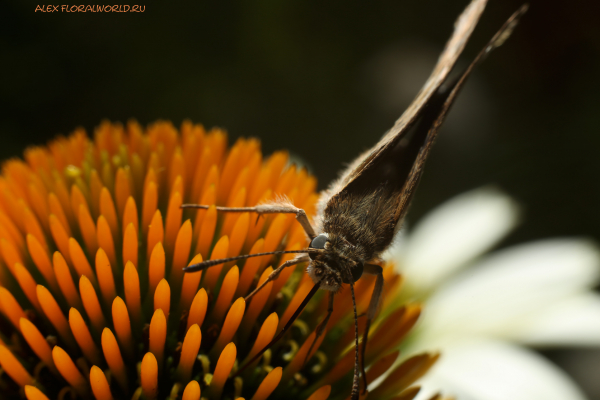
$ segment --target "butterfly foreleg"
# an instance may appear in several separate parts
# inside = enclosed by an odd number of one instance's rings
[[[383,270],[381,266],[372,264],[364,264],[364,273],[376,276],[375,284],[372,295],[367,312],[367,318],[365,330],[363,336],[361,352],[361,368],[364,386],[363,389],[363,394],[367,389],[367,382],[365,370],[365,358],[369,331],[371,322],[374,318],[378,308],[382,293],[384,280],[383,277]]]
[[[217,206],[215,210],[222,212],[254,212],[260,215],[269,214],[287,213],[296,215],[296,219],[302,226],[310,240],[314,239],[316,235],[314,230],[308,219],[306,212],[303,209],[295,207],[292,203],[285,201],[287,202],[277,202],[262,204],[252,207],[227,207]],[[211,206],[206,205],[192,204],[182,204],[180,208],[186,208],[207,209]]]
[[[272,272],[269,275],[266,280],[249,294],[245,298],[246,303],[257,293],[268,283],[278,278],[280,274],[285,268],[305,262],[311,261],[308,255],[303,255],[294,258],[294,259],[285,262]]]

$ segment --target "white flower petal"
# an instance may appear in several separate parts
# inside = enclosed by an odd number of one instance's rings
[[[484,260],[478,265],[458,275],[436,291],[428,301],[423,317],[422,328],[429,334],[444,334],[464,332],[505,336],[510,337],[513,330],[520,325],[526,324],[537,313],[556,306],[564,299],[581,292],[592,286],[598,281],[600,257],[596,246],[584,240],[566,239],[556,239],[527,244],[500,251]]]
[[[594,293],[586,293],[565,299],[560,303],[532,315],[528,321],[520,326],[511,333],[513,339],[530,345],[553,346],[600,346],[600,296]]]
[[[442,356],[422,381],[423,389],[417,398],[423,400],[428,395],[439,392],[445,395],[451,395],[461,400],[566,400],[582,400],[586,397],[562,371],[540,356],[523,348],[506,343],[486,340],[456,343],[442,350]]]
[[[472,260],[491,248],[509,232],[517,224],[517,205],[512,199],[499,191],[488,187],[467,192],[448,201],[431,212],[418,223],[403,245],[391,253],[391,256],[399,260],[401,270],[415,287],[427,290]]]

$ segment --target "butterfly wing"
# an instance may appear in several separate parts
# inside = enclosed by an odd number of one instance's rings
[[[436,116],[431,123],[424,119],[425,125],[429,127],[424,141],[419,147],[416,157],[405,182],[398,196],[395,218],[397,222],[401,221],[406,212],[422,173],[423,167],[432,146],[435,140],[438,130],[467,79],[477,65],[483,61],[492,50],[500,46],[512,33],[522,15],[527,11],[529,5],[525,4],[516,11],[504,24],[501,28],[478,54],[462,74],[449,85],[446,90],[440,91],[432,97],[433,101],[431,108],[433,112],[431,114]],[[438,111],[436,104],[441,104]],[[387,152],[383,148],[381,154]],[[393,137],[389,142],[393,142]],[[388,149],[393,147],[388,145]]]
[[[413,102],[384,137],[371,149],[359,157],[328,190],[321,199],[320,212],[330,214],[338,214],[334,209],[340,204],[347,204],[350,196],[354,204],[366,204],[360,199],[368,197],[379,213],[387,213],[387,218],[380,218],[386,227],[378,232],[385,237],[382,243],[391,241],[393,234],[399,227],[421,176],[424,164],[439,129],[458,93],[473,69],[494,48],[499,46],[510,35],[519,17],[525,12],[526,6],[519,9],[504,25],[457,80],[446,82],[449,74],[472,32],[486,4],[486,0],[473,0],[457,20],[453,34],[447,43],[431,75]],[[374,212],[367,207],[353,207],[356,212],[368,214]],[[377,193],[377,200],[373,202],[373,193]]]
[[[445,80],[462,52],[485,7],[487,0],[473,0],[456,21],[454,30],[428,79],[413,101],[392,127],[374,147],[362,154],[350,164],[337,181],[333,182],[328,191],[330,195],[334,195],[340,191],[376,161],[378,155],[392,142],[396,141],[406,133],[410,127],[423,112],[425,107],[435,93]]]

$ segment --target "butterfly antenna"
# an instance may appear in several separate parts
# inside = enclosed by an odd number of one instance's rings
[[[303,249],[299,250],[289,250],[268,252],[245,255],[220,259],[211,260],[207,260],[200,263],[194,264],[183,268],[183,272],[193,272],[202,271],[216,265],[238,260],[261,256],[274,255],[288,254],[301,253],[318,253],[324,251],[321,249]]]
[[[258,353],[254,357],[238,370],[234,376],[237,376],[257,360],[273,345],[280,339],[282,338],[289,329],[312,298],[316,293],[320,287],[320,281],[315,284],[311,290],[306,296],[302,302],[288,321],[279,334],[275,337]]]

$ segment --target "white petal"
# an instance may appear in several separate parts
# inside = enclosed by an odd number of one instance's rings
[[[435,292],[429,300],[423,316],[422,329],[431,334],[445,334],[470,332],[510,337],[512,332],[521,325],[526,324],[536,314],[557,306],[561,301],[594,285],[598,281],[600,260],[598,249],[592,243],[582,240],[555,239],[528,244],[500,251],[484,260],[478,265],[458,275]]]
[[[461,400],[566,400],[582,400],[586,397],[571,380],[559,369],[542,357],[521,347],[511,345],[507,343],[481,340],[458,343],[442,350],[442,356],[422,382],[424,388],[417,398],[423,400],[427,394],[441,392],[445,395],[451,395]]]
[[[529,320],[511,333],[514,339],[530,345],[553,346],[600,346],[600,296],[590,292],[565,299],[560,303],[546,309],[531,316]]]
[[[491,248],[517,224],[517,207],[515,202],[509,197],[495,189],[487,187],[471,191],[458,196],[439,206],[420,221],[404,243],[391,253],[398,261],[400,268],[412,285],[423,290],[429,289],[467,263]]]

